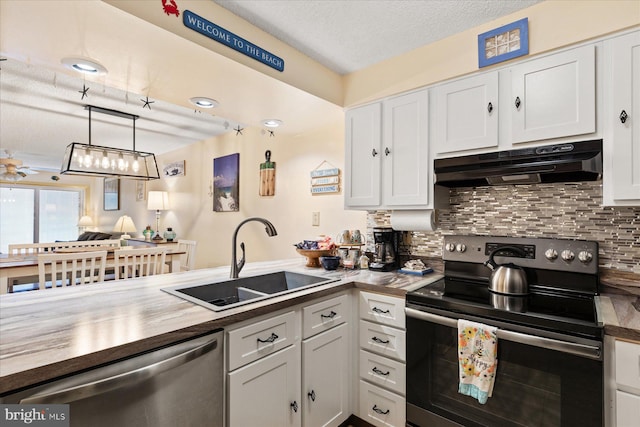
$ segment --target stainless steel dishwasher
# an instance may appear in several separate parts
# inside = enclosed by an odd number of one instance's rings
[[[75,427],[152,426],[223,426],[223,331],[219,330],[213,333],[141,354],[130,358],[5,396],[0,397],[0,403],[43,404],[65,403],[70,404],[70,425]]]

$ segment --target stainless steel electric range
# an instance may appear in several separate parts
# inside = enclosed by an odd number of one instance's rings
[[[592,241],[557,239],[478,236],[445,236],[443,246],[444,278],[407,294],[406,299],[407,331],[407,424],[414,426],[594,426],[603,425],[603,327],[598,311],[598,243]],[[492,396],[484,405],[472,398],[458,393],[459,376],[457,338],[457,324],[459,319],[474,321],[498,328],[498,364]],[[486,264],[492,254],[496,264],[505,268],[507,275],[524,271],[525,291],[513,293],[492,292],[496,277]]]

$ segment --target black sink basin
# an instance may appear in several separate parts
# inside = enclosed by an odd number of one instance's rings
[[[193,286],[181,286],[161,289],[166,292],[213,310],[218,311],[261,300],[293,292],[298,290],[333,282],[339,280],[291,272],[283,271],[274,273],[228,280],[216,283]]]

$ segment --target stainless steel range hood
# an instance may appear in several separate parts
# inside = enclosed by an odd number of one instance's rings
[[[602,171],[602,140],[592,140],[579,142],[559,144],[480,154],[444,159],[435,159],[434,166],[436,179],[434,184],[446,187],[465,187],[495,185],[566,182],[593,181],[601,179]]]

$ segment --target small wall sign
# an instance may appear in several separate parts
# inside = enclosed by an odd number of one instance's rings
[[[207,20],[186,9],[183,14],[183,25],[215,41],[225,45],[249,57],[281,72],[284,70],[284,60],[264,49]]]
[[[478,46],[479,68],[529,54],[528,37],[528,17],[478,35]]]
[[[326,161],[323,161],[320,165],[310,172],[311,182],[311,193],[315,194],[340,193],[340,169],[333,166]]]

